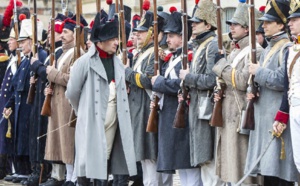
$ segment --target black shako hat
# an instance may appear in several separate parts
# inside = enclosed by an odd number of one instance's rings
[[[149,11],[148,10],[142,18],[139,24],[135,29],[134,27],[134,31],[148,31],[149,28],[152,27],[154,18],[154,16],[153,12]]]
[[[289,14],[291,15],[288,17],[288,19],[298,17],[300,17],[300,2],[299,2],[295,0],[291,0],[290,5],[291,10],[290,10]]]
[[[125,5],[124,6],[124,16],[126,21],[130,23],[131,21],[131,8]],[[109,14],[108,18],[109,20],[114,18],[115,10],[115,4],[111,4],[110,6],[109,4],[109,11],[108,16]],[[119,9],[120,11],[120,7],[119,5]]]
[[[169,21],[170,14],[166,12],[160,11],[156,14],[158,14],[158,32],[163,31],[164,31],[167,25],[168,19]]]
[[[57,13],[57,17],[56,15],[55,20],[61,21],[61,22],[68,18],[69,17],[67,17],[64,15],[60,13]]]
[[[167,33],[174,33],[181,34],[182,32],[182,20],[181,18],[182,14],[176,11],[172,13],[171,13],[167,21],[165,22],[167,23],[164,29],[164,32]]]
[[[267,5],[265,9],[265,14],[260,18],[258,19],[261,21],[279,21],[283,23],[283,24],[287,23],[287,18],[289,14],[289,12],[290,6],[289,8],[290,3],[289,0],[270,0]]]
[[[74,30],[76,26],[76,15],[75,15],[71,18],[69,18],[65,19],[63,23],[62,22],[62,27],[70,30],[74,32]],[[81,31],[85,26],[89,25],[88,24],[82,15],[80,15],[80,25]]]
[[[114,38],[118,38],[119,32],[119,24],[117,16],[113,17],[115,18],[105,23],[103,23],[101,22],[100,13],[97,13],[96,18],[95,16],[94,24],[92,28],[90,40],[95,43],[97,42],[101,42]]]

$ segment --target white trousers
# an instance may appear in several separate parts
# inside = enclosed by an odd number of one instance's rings
[[[144,186],[172,186],[173,184],[173,175],[171,174],[158,173],[157,170],[157,168],[156,161],[152,160],[142,160],[141,162],[143,173],[143,182]]]
[[[110,155],[113,147],[113,143],[114,141],[115,135],[117,128],[117,112],[116,93],[116,89],[114,81],[109,84],[110,92],[107,110],[106,115],[105,124],[104,122],[106,140],[107,144],[107,159],[110,159]]]
[[[59,181],[61,181],[65,179],[65,172],[66,170],[65,165],[59,164],[52,164],[52,168],[51,177],[57,179]]]
[[[294,161],[298,170],[299,174],[300,172],[300,105],[296,105],[298,106],[291,106],[290,109],[290,120],[291,136],[293,153]]]
[[[182,186],[203,186],[203,184],[201,180],[201,173],[200,168],[194,168],[192,169],[180,169],[178,170],[180,179],[180,182]]]
[[[201,177],[203,184],[203,186],[226,186],[226,182],[224,182],[216,175],[215,170],[215,164],[214,160],[211,162],[201,166]]]

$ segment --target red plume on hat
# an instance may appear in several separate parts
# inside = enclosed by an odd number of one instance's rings
[[[4,13],[3,20],[3,26],[8,27],[10,27],[11,19],[11,18],[13,15],[14,4],[14,0],[10,0],[10,1]],[[17,0],[16,2],[16,6],[18,7],[22,6],[22,2]]]
[[[148,0],[144,0],[142,8],[144,8],[142,9],[146,11],[149,10],[150,6],[150,1]]]
[[[259,9],[260,12],[265,12],[265,10],[266,6],[261,6]]]
[[[106,2],[109,6],[110,5],[112,4],[112,0],[106,0]]]
[[[26,15],[24,14],[20,14],[19,17],[20,22],[21,21],[25,19],[26,19]]]
[[[173,6],[171,6],[169,10],[170,12],[171,13],[172,13],[177,11],[177,8]]]
[[[198,3],[201,1],[199,0],[195,0],[195,4],[198,5]]]

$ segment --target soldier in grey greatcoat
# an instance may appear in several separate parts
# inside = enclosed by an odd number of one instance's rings
[[[192,166],[201,166],[201,178],[204,185],[220,185],[221,182],[215,174],[215,168],[213,160],[214,136],[215,131],[209,124],[210,117],[212,113],[212,105],[208,98],[213,94],[213,89],[216,84],[216,76],[212,71],[215,61],[215,57],[218,51],[217,40],[215,32],[217,28],[216,18],[216,14],[211,14],[211,12],[216,12],[216,6],[211,0],[201,0],[192,19],[188,20],[192,22],[193,33],[196,37],[192,40],[194,48],[193,53],[193,60],[190,66],[190,69],[184,70],[180,70],[180,77],[189,88],[190,103],[189,107],[190,149],[190,160]],[[205,110],[206,110],[209,116],[205,118],[205,117],[198,115]],[[209,102],[202,102],[205,100]]]
[[[284,142],[284,147],[282,147],[282,142],[280,138],[275,138],[271,143],[263,157],[261,159],[259,164],[253,169],[252,165],[263,152],[270,140],[272,134],[268,131],[272,130],[272,127],[277,110],[280,106],[284,88],[284,70],[286,55],[288,49],[286,43],[289,42],[288,36],[284,30],[287,19],[289,8],[289,1],[277,0],[268,4],[266,11],[263,17],[259,18],[264,22],[263,26],[268,42],[268,46],[263,53],[258,64],[250,64],[249,71],[252,75],[255,75],[254,81],[260,86],[259,95],[256,99],[253,95],[247,97],[250,98],[255,99],[254,107],[255,121],[255,130],[250,131],[249,144],[245,172],[251,171],[250,175],[255,176],[259,174],[264,176],[264,185],[270,185],[274,186],[285,185],[293,185],[298,179],[298,172],[293,161],[292,145],[291,142],[290,126],[287,125],[286,131],[281,134]],[[281,153],[285,150],[286,158],[281,157]],[[281,8],[279,13],[276,7]]]
[[[232,18],[225,23],[230,24],[230,30],[235,46],[233,50],[226,59],[222,58],[217,62],[213,69],[217,76],[223,79],[227,87],[225,91],[222,106],[223,127],[218,127],[216,135],[216,150],[215,154],[216,168],[216,174],[225,182],[237,183],[239,179],[243,178],[247,152],[249,135],[243,134],[240,127],[241,113],[246,107],[246,96],[247,82],[249,78],[249,72],[248,68],[249,64],[249,53],[250,49],[249,42],[249,15],[244,13],[248,11],[248,5],[244,3],[239,3],[237,8]],[[257,43],[257,60],[258,60],[263,48]],[[247,179],[243,184],[252,184],[256,182],[256,180]],[[215,96],[215,101],[219,100],[219,96]]]
[[[147,11],[138,26],[134,30],[137,32],[138,52],[133,58],[132,68],[128,65],[125,71],[125,76],[126,80],[129,84],[129,92],[128,97],[131,119],[131,124],[133,132],[136,161],[141,161],[143,172],[143,181],[145,186],[152,185],[158,185],[158,178],[159,176],[156,172],[157,148],[157,134],[153,133],[147,133],[146,131],[147,123],[150,112],[150,98],[152,87],[151,78],[154,74],[154,58],[153,35],[152,29],[153,15],[152,11]]]

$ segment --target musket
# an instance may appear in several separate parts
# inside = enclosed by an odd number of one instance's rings
[[[32,57],[36,57],[35,56],[38,51],[38,47],[37,30],[37,11],[36,0],[34,0],[33,3],[33,8],[34,12],[32,17],[33,21],[32,25],[33,35],[33,44],[32,53]],[[28,104],[32,104],[35,96],[36,87],[35,86],[36,82],[32,83],[31,82],[28,94],[26,103]],[[38,78],[37,77],[37,75],[32,72],[34,79]]]
[[[150,112],[150,114],[148,120],[146,131],[149,132],[157,133],[158,131],[158,111],[157,113],[158,108],[158,104],[159,100],[158,96],[155,93],[151,96],[153,96],[153,99],[154,105]],[[158,62],[158,30],[157,13],[157,9],[156,0],[153,0],[154,10],[154,76],[156,76],[158,72],[159,67]]]
[[[116,0],[115,3],[115,14],[119,16],[119,4],[118,0]]]
[[[76,5],[77,3],[76,10],[76,25],[75,29],[76,37],[76,46],[74,49],[74,61],[75,61],[80,57],[81,53],[81,46],[83,49],[84,45],[84,42],[83,44],[84,38],[82,37],[84,33],[82,32],[81,34],[81,28],[80,17],[82,13],[82,4],[81,0],[76,0]],[[76,116],[75,111],[72,109],[69,120],[69,126],[71,127],[75,127],[76,123],[76,120],[73,119],[77,117]]]
[[[18,20],[17,9],[16,0],[14,0],[14,26],[15,36],[16,40],[18,40],[19,36],[19,29]],[[16,52],[17,58],[17,66],[19,66],[21,61],[21,56],[19,48],[19,45],[17,41],[17,46]]]
[[[183,40],[182,38],[183,43],[182,52],[182,69],[185,70],[187,69],[188,55],[188,45],[187,47],[188,39],[188,34],[187,15],[187,4],[186,0],[181,0],[182,13],[183,35],[182,33]],[[174,128],[185,128],[186,124],[186,114],[187,104],[186,102],[188,94],[188,91],[186,86],[184,86],[184,82],[183,81],[182,90],[181,89],[182,93],[183,100],[182,100],[179,102],[173,125]]]
[[[126,64],[127,62],[127,51],[126,38],[125,21],[125,16],[124,9],[123,0],[120,0],[120,19],[121,33],[122,49],[122,60],[123,64]],[[116,0],[117,3],[118,0]]]
[[[80,57],[81,53],[80,50],[81,52],[81,47],[83,48],[82,42],[84,41],[82,37],[81,36],[81,28],[80,17],[82,13],[82,4],[81,0],[76,0],[77,5],[76,8],[76,25],[75,29],[76,37],[76,45],[74,53],[75,54],[74,59],[74,61],[78,59]]]
[[[249,100],[248,100],[245,111],[245,115],[242,120],[242,128],[245,129],[255,130],[254,109],[254,102],[258,99],[257,95],[258,91],[258,87],[256,83],[254,81],[254,75],[250,75],[248,82],[247,94],[248,93],[250,93],[254,95],[255,97]],[[254,0],[250,0],[250,37],[251,43],[250,41],[251,47],[250,61],[254,64],[256,64],[257,63],[256,58],[256,49],[255,22],[255,17]]]
[[[50,56],[50,61],[49,65],[52,67],[55,61],[55,34],[54,30],[55,26],[55,0],[52,0],[52,7],[51,24],[51,37]],[[52,96],[51,94],[47,94],[45,98],[41,112],[41,115],[46,116],[51,116],[51,100]],[[50,81],[49,88],[53,90],[54,86],[54,83]]]
[[[96,0],[96,4],[97,8],[96,7],[97,11],[97,12],[101,13],[101,1],[100,0]],[[100,15],[100,17],[101,17],[101,16]]]
[[[220,99],[220,100],[216,102],[215,103],[213,110],[212,116],[211,118],[210,125],[216,127],[221,127],[223,126],[222,109],[222,105],[223,97],[226,87],[224,80],[218,77],[217,76],[217,80],[216,93],[219,95]],[[220,0],[217,0],[217,24],[218,30],[217,28],[218,38],[218,51],[220,55],[223,53],[222,39],[222,35],[221,10]]]
[[[140,0],[140,17],[142,17],[143,13],[143,6],[142,8],[143,4],[143,0]]]

